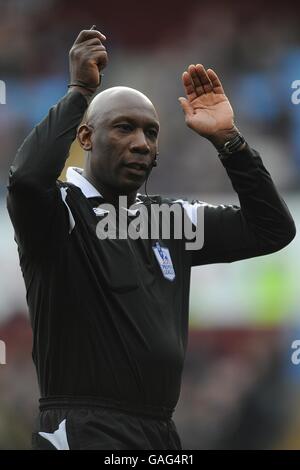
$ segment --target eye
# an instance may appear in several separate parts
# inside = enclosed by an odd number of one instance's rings
[[[126,123],[121,123],[114,126],[118,129],[119,129],[124,132],[128,132],[132,131],[132,126],[130,124]]]
[[[148,133],[150,136],[150,137],[155,138],[157,138],[158,134],[158,131],[157,130],[153,128],[154,129],[150,129],[149,128]]]

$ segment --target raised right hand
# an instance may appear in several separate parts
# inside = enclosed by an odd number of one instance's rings
[[[108,58],[105,46],[101,42],[107,38],[99,31],[95,30],[82,30],[79,34],[72,47],[69,53],[70,83],[80,82],[86,84],[88,88],[92,88],[96,89],[100,82],[100,74],[101,72],[107,64]]]

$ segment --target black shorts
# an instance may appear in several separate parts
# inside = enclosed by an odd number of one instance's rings
[[[171,417],[172,414],[170,410],[155,409],[151,407],[141,410],[124,407],[105,402],[92,400],[76,400],[66,398],[65,400],[41,399],[40,411],[36,428],[36,432],[32,433],[32,448],[38,450],[147,450],[181,450],[181,443],[174,423]]]

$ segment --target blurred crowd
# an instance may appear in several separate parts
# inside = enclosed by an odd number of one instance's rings
[[[184,95],[180,76],[190,63],[202,63],[218,72],[234,110],[237,125],[251,146],[259,151],[278,188],[284,195],[297,197],[300,190],[300,106],[292,102],[292,83],[300,78],[300,32],[297,19],[300,7],[293,3],[285,2],[280,5],[257,2],[215,1],[211,3],[193,0],[173,0],[142,2],[135,0],[109,2],[68,0],[0,0],[0,78],[6,85],[5,104],[0,104],[0,213],[2,218],[0,225],[0,338],[7,342],[7,365],[0,365],[0,448],[28,448],[38,396],[35,374],[30,356],[31,336],[25,304],[21,277],[13,274],[18,270],[15,245],[14,257],[10,255],[12,234],[8,219],[4,214],[7,177],[10,165],[17,149],[31,129],[67,91],[68,77],[68,52],[80,30],[90,28],[94,23],[106,35],[109,63],[104,72],[103,88],[119,85],[130,86],[144,92],[153,102],[158,112],[161,126],[158,168],[153,171],[147,187],[149,193],[194,197],[217,204],[219,193],[235,198],[228,178],[211,145],[186,127],[178,97]],[[266,448],[300,446],[300,412],[292,410],[293,398],[299,390],[298,375],[292,388],[287,378],[286,353],[288,347],[281,329],[269,327],[266,331],[255,329],[241,331],[232,325],[231,330],[192,331],[186,364],[181,399],[175,418],[185,447],[190,449],[211,448]],[[75,142],[66,165],[82,165],[82,152]],[[10,308],[8,292],[12,292],[16,303]]]

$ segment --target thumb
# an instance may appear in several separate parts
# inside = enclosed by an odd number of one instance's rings
[[[192,114],[192,106],[191,108],[190,104],[186,98],[180,97],[179,96],[178,100],[183,110],[185,115],[188,115]]]

